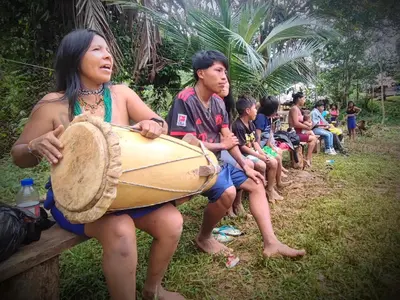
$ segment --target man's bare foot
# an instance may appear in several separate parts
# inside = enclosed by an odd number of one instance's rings
[[[237,218],[237,216],[234,212],[232,207],[230,207],[227,213],[227,216],[230,218]]]
[[[221,243],[219,242],[211,236],[210,237],[205,239],[203,238],[199,238],[199,236],[197,236],[195,240],[195,241],[197,245],[203,252],[211,254],[223,253],[227,253],[232,252],[232,250]]]
[[[282,188],[286,187],[292,184],[293,182],[291,179],[290,181],[284,182],[282,182],[282,181],[277,184],[277,187],[281,189]]]
[[[298,250],[290,247],[280,242],[276,242],[278,243],[271,244],[264,248],[263,252],[263,256],[268,258],[271,257],[292,257],[292,258],[304,256],[306,253],[305,249]]]
[[[246,215],[246,212],[241,202],[239,205],[233,205],[233,210],[236,215],[240,217],[242,217]]]
[[[266,192],[268,199],[269,202],[274,203],[276,202],[274,201],[280,201],[284,199],[283,197],[278,194],[275,190],[275,189],[268,190],[267,188]]]
[[[180,294],[175,292],[170,292],[164,289],[163,287],[159,286],[156,291],[152,291],[154,292],[143,290],[143,291],[142,295],[144,300],[155,300],[153,299],[162,300],[182,300],[186,299]]]

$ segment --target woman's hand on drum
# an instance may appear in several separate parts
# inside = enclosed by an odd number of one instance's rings
[[[141,134],[143,136],[150,139],[154,139],[158,137],[162,134],[164,133],[164,129],[157,122],[150,120],[144,120],[139,122],[132,127],[133,129],[137,129]]]
[[[49,163],[53,164],[57,164],[62,157],[62,155],[60,151],[63,147],[63,145],[59,139],[59,137],[65,130],[63,124],[56,128],[56,129],[45,134],[29,142],[28,146],[32,152],[46,158]]]

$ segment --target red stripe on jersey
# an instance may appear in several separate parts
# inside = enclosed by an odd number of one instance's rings
[[[188,88],[187,88],[183,90],[178,94],[178,98],[184,101],[187,101],[189,97],[195,94],[195,92],[194,88],[190,87]]]
[[[187,134],[194,134],[192,135],[196,136],[196,132],[189,132],[175,131],[171,131],[170,134],[172,136],[183,136]]]

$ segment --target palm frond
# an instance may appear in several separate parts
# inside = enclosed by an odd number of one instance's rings
[[[298,41],[293,43],[285,49],[273,54],[269,61],[266,69],[262,76],[264,84],[268,85],[271,89],[279,89],[292,83],[301,81],[304,82],[311,82],[314,78],[314,74],[310,67],[306,64],[305,58],[309,57],[316,51],[322,47],[324,43],[312,40],[310,41]]]
[[[250,2],[241,7],[237,14],[234,17],[235,21],[234,22],[237,26],[236,32],[243,37],[246,42],[250,44],[253,40],[256,34],[260,29],[263,23],[269,18],[270,14],[270,10],[271,6],[269,4],[265,4],[257,6]]]
[[[202,12],[197,10],[189,12],[189,14],[194,28],[197,34],[201,39],[205,48],[218,50],[225,54],[229,60],[233,53],[240,56],[241,54],[244,58],[243,61],[250,66],[251,69],[255,71],[260,70],[263,68],[264,61],[261,55],[237,33],[227,28],[217,21],[211,18]]]
[[[324,28],[316,19],[309,17],[307,19],[300,17],[295,16],[280,24],[273,28],[257,49],[257,52],[262,53],[270,45],[277,42],[282,41],[286,41],[292,39],[321,39],[325,40],[333,31],[330,31]]]
[[[111,51],[115,59],[116,67],[120,66],[120,62],[122,59],[122,53],[110,28],[108,23],[107,16],[107,12],[104,6],[100,0],[74,0],[75,14],[74,12],[75,20],[74,20],[76,28],[89,28],[97,31],[104,35],[109,45]]]
[[[225,27],[229,29],[231,28],[231,14],[232,16],[231,5],[230,0],[218,0],[218,5],[221,16],[222,22]]]

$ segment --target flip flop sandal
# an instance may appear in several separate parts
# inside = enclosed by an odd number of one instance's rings
[[[235,239],[231,236],[227,236],[226,234],[220,233],[216,233],[218,234],[213,234],[213,236],[218,242],[225,243],[229,242]]]
[[[242,232],[234,227],[233,226],[225,225],[223,226],[218,228],[214,228],[213,231],[213,233],[218,234],[216,233],[223,234],[230,236],[238,236],[242,235]]]

